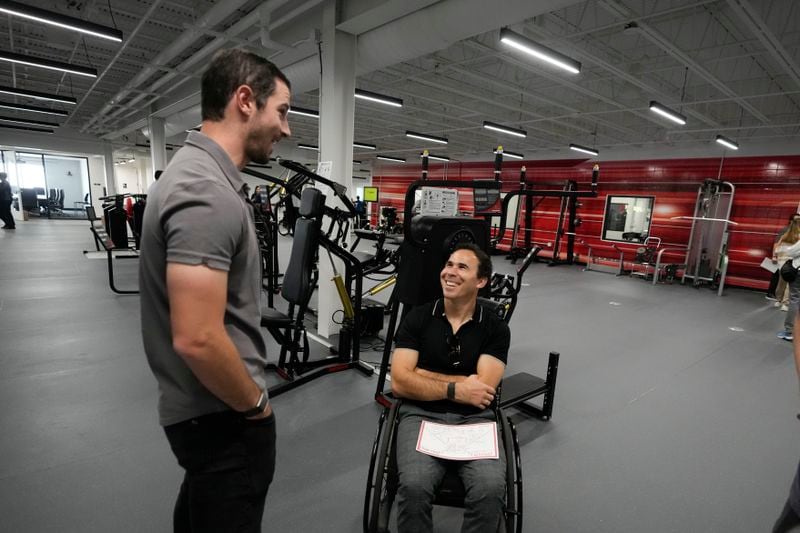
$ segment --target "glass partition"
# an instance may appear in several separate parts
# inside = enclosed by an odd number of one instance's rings
[[[84,206],[91,203],[90,180],[88,169],[88,162],[87,158],[49,154],[18,152],[4,149],[1,153],[3,171],[7,173],[14,198],[13,209],[26,211],[33,216],[45,216],[49,218],[85,218]]]

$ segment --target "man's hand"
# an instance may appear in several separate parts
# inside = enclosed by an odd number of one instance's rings
[[[473,374],[463,381],[457,384],[455,390],[455,401],[483,409],[487,408],[494,398],[495,392],[494,388],[480,381],[477,374]]]

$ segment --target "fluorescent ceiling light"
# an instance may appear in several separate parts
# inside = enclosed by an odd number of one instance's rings
[[[571,73],[576,74],[580,73],[581,63],[569,57],[547,47],[533,41],[513,31],[503,28],[500,33],[500,41],[505,44],[565,70]]]
[[[4,13],[51,25],[62,28],[117,42],[121,42],[123,36],[122,32],[116,29],[89,22],[79,19],[16,2],[4,0],[0,2],[0,13]]]
[[[598,156],[600,151],[591,148],[571,143],[570,142],[569,148],[575,151],[582,152],[594,156]]]
[[[447,138],[424,134],[411,131],[406,131],[405,134],[408,137],[428,141],[437,143],[442,144],[448,144],[448,140]]]
[[[355,89],[355,97],[361,99],[396,107],[403,107],[403,100],[398,98],[391,97],[368,91],[359,89]]]
[[[382,160],[396,162],[401,163],[405,163],[406,161],[405,159],[382,155],[377,155],[376,158]]]
[[[30,106],[22,104],[17,104],[2,102],[0,102],[0,108],[12,109],[15,110],[35,112],[41,113],[50,114],[61,116],[67,116],[68,112],[61,110],[34,106]]]
[[[503,150],[502,155],[505,157],[507,157],[515,159],[524,159],[524,158],[523,154],[521,154],[505,150]],[[494,151],[495,154],[497,154],[497,151]]]
[[[353,145],[354,147],[372,150],[376,150],[377,146],[372,144],[368,144],[364,143],[354,142]]]
[[[27,131],[45,133],[49,134],[53,134],[54,130],[50,129],[46,129],[33,127],[9,125],[4,124],[0,124],[0,128],[20,130]]]
[[[362,161],[358,160],[354,160],[352,161],[354,165],[361,165],[362,163]]]
[[[649,106],[650,110],[680,125],[686,125],[686,117],[683,115],[667,107],[662,105],[655,101],[651,101]]]
[[[717,135],[715,140],[718,143],[732,150],[738,150],[740,145],[731,139],[721,135]]]
[[[445,156],[441,156],[432,154],[428,154],[428,158],[430,159],[443,161],[448,162],[450,161],[450,158]],[[424,156],[424,154],[420,154],[420,158]]]
[[[298,148],[310,150],[319,151],[319,147],[314,145],[306,144],[302,143],[298,143],[297,146]]]
[[[306,109],[298,107],[290,107],[289,112],[290,113],[308,117],[319,118],[319,112],[311,109]]]
[[[12,122],[22,124],[37,126],[56,127],[61,126],[57,123],[28,119],[0,116],[0,121],[8,122]]]
[[[510,127],[488,121],[483,121],[483,128],[488,129],[495,131],[506,134],[524,138],[527,136],[527,132],[523,130]]]
[[[97,78],[97,73],[96,69],[55,61],[4,51],[0,51],[0,61],[5,61],[18,64],[69,73],[83,76]]]
[[[0,93],[12,95],[58,102],[68,104],[77,104],[77,99],[75,98],[32,91],[10,87],[0,86]]]

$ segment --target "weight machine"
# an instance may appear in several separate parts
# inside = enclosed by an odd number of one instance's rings
[[[699,188],[693,216],[689,217],[673,217],[677,219],[691,219],[692,223],[686,255],[684,272],[681,281],[682,285],[690,278],[696,288],[704,284],[717,285],[717,294],[722,295],[728,266],[727,244],[729,235],[728,226],[737,224],[730,220],[735,191],[735,186],[729,182],[718,180],[705,180]]]
[[[333,355],[309,361],[307,349],[303,349],[303,358],[291,357],[287,360],[282,358],[273,368],[287,382],[270,388],[270,396],[275,396],[324,375],[350,369],[356,369],[369,376],[375,370],[360,361],[360,326],[362,322],[362,288],[365,269],[361,260],[349,250],[343,241],[348,234],[351,222],[356,216],[355,208],[346,194],[346,187],[319,175],[293,161],[281,160],[280,165],[294,173],[284,181],[250,169],[242,170],[247,174],[269,182],[283,189],[286,196],[296,198],[299,202],[304,185],[321,183],[329,187],[345,208],[321,206],[320,225],[321,230],[317,236],[319,247],[324,250],[330,261],[334,255],[342,260],[345,266],[343,273],[339,273],[334,265],[334,282],[343,307],[343,313],[338,348],[330,348]],[[272,240],[264,245],[268,252],[264,263],[274,270],[267,273],[268,287],[277,287],[277,225],[279,221],[273,216],[264,216],[268,228],[266,232]],[[326,229],[322,227],[325,217],[329,222]]]

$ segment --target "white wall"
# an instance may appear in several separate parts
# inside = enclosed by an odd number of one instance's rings
[[[123,164],[115,164],[114,168],[116,188],[118,194],[135,194],[146,193],[149,186],[154,180],[150,174],[150,157],[142,156],[137,154],[135,161]]]
[[[105,196],[107,193],[105,178],[105,168],[104,157],[95,155],[88,158],[89,162],[89,171],[92,205],[94,206],[96,214],[102,214],[102,201],[98,198]]]

